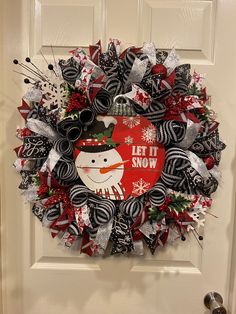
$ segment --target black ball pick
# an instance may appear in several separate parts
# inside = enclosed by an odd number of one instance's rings
[[[17,59],[14,59],[13,62],[14,64],[18,64],[19,63]]]
[[[49,70],[53,70],[54,68],[52,64],[49,64],[48,67]]]
[[[25,84],[29,84],[30,82],[28,78],[25,78],[24,81]]]

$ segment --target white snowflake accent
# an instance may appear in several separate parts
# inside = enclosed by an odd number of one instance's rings
[[[133,138],[131,136],[127,136],[127,138],[126,136],[124,140],[125,144],[129,145],[133,144]]]
[[[59,84],[49,84],[48,82],[44,82],[41,87],[44,95],[43,102],[44,106],[48,107],[50,110],[51,105],[61,107],[66,99],[66,91],[63,85]]]
[[[118,61],[114,61],[113,64],[114,67],[117,67],[118,65]]]
[[[137,117],[127,117],[123,118],[123,124],[129,127],[130,128],[132,128],[140,124],[140,117],[136,116]]]
[[[188,229],[190,230],[195,229],[199,229],[200,227],[204,227],[205,220],[205,216],[207,208],[198,208],[193,211],[188,213],[191,218],[193,219],[194,223],[194,227],[193,227],[190,225]]]
[[[104,58],[105,61],[108,61],[109,59],[109,57],[106,53],[103,58]]]
[[[140,180],[132,183],[133,185],[133,189],[132,193],[137,195],[141,195],[146,192],[148,191],[150,184],[151,183],[145,182],[141,177]]]
[[[40,147],[39,150],[41,152],[45,152],[46,150],[46,148],[44,147]]]
[[[153,144],[155,142],[156,138],[156,129],[154,125],[151,125],[147,127],[142,129],[142,140],[143,140],[148,143],[151,144]]]

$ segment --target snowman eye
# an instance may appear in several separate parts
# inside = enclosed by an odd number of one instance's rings
[[[95,163],[95,160],[93,158],[92,163]]]
[[[107,159],[105,157],[104,162],[107,162]]]

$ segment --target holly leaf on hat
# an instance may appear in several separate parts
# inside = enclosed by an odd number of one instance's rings
[[[115,142],[111,139],[113,138],[107,138],[106,143],[106,144],[110,145],[114,147],[116,146]]]
[[[104,133],[100,133],[92,135],[95,139],[96,137],[98,141],[102,141],[104,136]]]

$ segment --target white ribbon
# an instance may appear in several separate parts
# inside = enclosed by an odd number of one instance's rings
[[[32,131],[36,133],[46,137],[52,140],[54,140],[58,138],[58,133],[50,126],[46,123],[37,119],[32,118],[28,118],[30,119],[27,119],[26,127]]]

